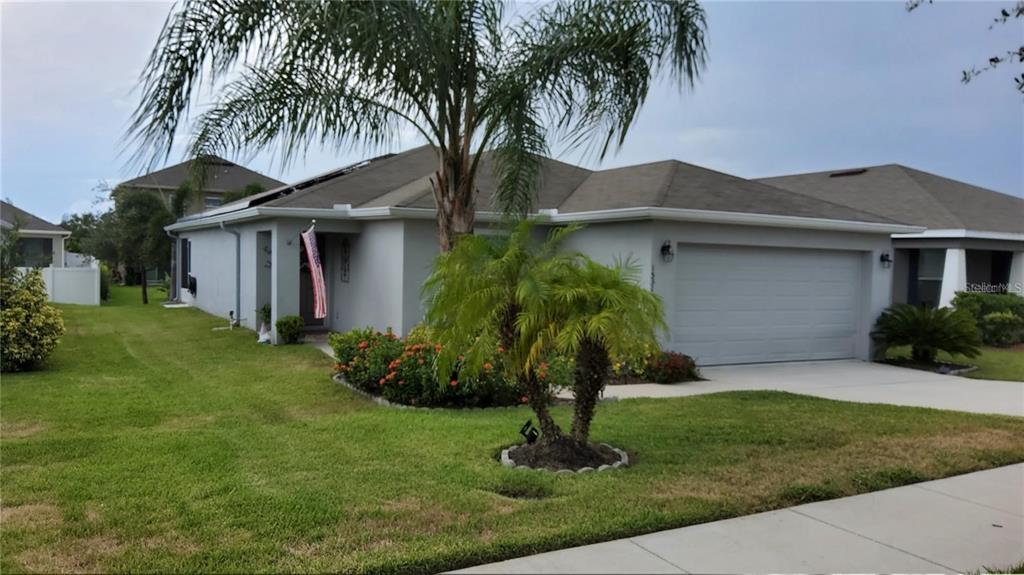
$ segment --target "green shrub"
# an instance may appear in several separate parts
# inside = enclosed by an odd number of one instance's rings
[[[1008,311],[1019,317],[1024,318],[1024,297],[1014,294],[1001,294],[966,292],[957,292],[953,301],[953,307],[957,309],[968,313],[975,318],[976,322],[980,323],[983,317],[994,312],[1004,312]]]
[[[975,357],[980,354],[981,336],[973,317],[967,313],[949,308],[939,308],[917,307],[907,304],[896,304],[883,311],[876,324],[876,328],[884,339],[886,346],[901,346],[908,345],[912,347],[912,360],[921,363],[934,363],[938,351],[944,351],[950,354],[961,354],[967,357]]]
[[[347,381],[353,385],[371,393],[381,395],[380,389],[384,377],[388,374],[391,362],[402,353],[403,343],[389,328],[386,332],[381,332],[367,328],[362,330],[355,330],[358,339],[354,356],[345,366],[344,372]]]
[[[688,356],[674,351],[661,351],[649,357],[645,367],[644,377],[651,381],[663,384],[698,380],[700,376],[694,360]]]
[[[100,275],[100,296],[103,301],[109,301],[110,297],[110,287],[112,279],[112,275],[109,266],[105,263],[99,263]]]
[[[360,342],[365,341],[369,341],[377,332],[373,328],[368,327],[360,329],[356,329],[340,333],[336,332],[329,334],[328,341],[332,349],[336,360],[340,364],[348,364],[358,355]]]
[[[298,316],[285,316],[278,319],[275,325],[276,327],[278,336],[283,344],[294,344],[299,342],[301,338],[303,328],[305,324],[304,320]]]
[[[49,304],[45,286],[40,270],[33,269],[25,272],[11,271],[0,283],[0,366],[0,371],[7,372],[20,371],[36,367],[49,356],[58,343],[65,330],[60,310]]]
[[[988,313],[982,317],[979,325],[984,343],[997,346],[1008,346],[1024,339],[1024,317],[1018,316],[1010,311]]]
[[[1015,294],[1000,294],[965,292],[958,292],[953,301],[954,307],[973,316],[981,332],[982,341],[986,344],[1001,346],[1009,345],[1024,340],[1024,298]],[[1015,321],[1010,316],[1017,318]]]

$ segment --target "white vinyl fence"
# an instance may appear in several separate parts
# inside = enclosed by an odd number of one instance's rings
[[[49,300],[56,303],[63,303],[87,305],[100,305],[100,271],[98,267],[87,267],[65,268],[46,267],[41,269]]]

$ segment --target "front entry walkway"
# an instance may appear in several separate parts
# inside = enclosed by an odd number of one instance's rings
[[[776,390],[847,401],[914,406],[982,413],[1024,416],[1024,383],[971,379],[854,360],[808,362],[709,367],[702,370],[705,381],[669,385],[647,384],[607,386],[604,397],[628,398],[651,397],[677,397],[726,391],[761,389]]]
[[[1011,466],[840,499],[553,552],[465,569],[463,573],[760,573],[913,572],[965,572],[988,567],[1007,567],[1024,560],[1024,463]]]

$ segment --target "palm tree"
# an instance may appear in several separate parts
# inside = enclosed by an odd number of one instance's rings
[[[549,309],[539,311],[539,316],[556,328],[547,332],[559,352],[575,357],[574,408],[571,436],[580,445],[586,444],[597,401],[608,379],[612,357],[638,357],[651,347],[657,347],[656,330],[667,330],[660,297],[638,285],[639,271],[635,265],[619,262],[611,268],[584,257],[578,257],[575,265],[562,268],[567,272],[551,285],[551,296],[536,301]]]
[[[525,220],[515,225],[507,237],[465,236],[449,252],[441,254],[435,262],[433,272],[423,286],[426,302],[426,320],[436,341],[442,346],[436,361],[437,374],[451,374],[457,359],[462,356],[461,374],[475,375],[498,349],[502,350],[505,376],[522,383],[526,391],[529,405],[536,415],[545,442],[555,442],[564,436],[548,410],[550,391],[536,372],[551,339],[545,335],[552,329],[543,313],[551,307],[539,303],[550,295],[552,285],[575,262],[576,254],[558,252],[561,242],[575,227],[555,228],[544,242],[535,241],[533,221]],[[532,309],[528,323],[523,310]],[[439,381],[448,381],[443,375]]]
[[[461,354],[463,373],[474,375],[499,347],[504,350],[505,375],[522,383],[542,433],[540,440],[550,457],[588,461],[593,451],[587,440],[598,397],[607,380],[611,357],[638,356],[648,345],[656,345],[655,329],[665,329],[660,298],[637,284],[637,267],[630,265],[604,266],[580,254],[559,250],[562,241],[577,227],[555,228],[544,242],[536,241],[535,223],[526,221],[518,223],[507,238],[465,237],[449,252],[441,255],[424,287],[427,297],[427,321],[442,348],[437,361],[438,374],[449,374]],[[549,352],[559,352],[577,359],[573,389],[575,401],[571,434],[567,437],[548,412],[551,391],[537,375],[537,368]]]
[[[402,128],[412,127],[437,151],[437,169],[431,178],[443,251],[474,228],[477,171],[483,150],[494,150],[498,208],[513,215],[528,212],[549,139],[569,148],[590,147],[603,157],[611,146],[620,146],[655,78],[665,71],[681,86],[693,84],[705,64],[705,17],[696,0],[628,1],[561,1],[529,8],[523,17],[507,16],[499,0],[369,2],[266,0],[187,0],[170,14],[140,79],[141,99],[128,130],[139,160],[164,161],[201,85],[218,88],[214,105],[198,117],[188,150],[194,158],[217,153],[246,153],[277,146],[285,163],[312,145],[380,147],[394,141]]]

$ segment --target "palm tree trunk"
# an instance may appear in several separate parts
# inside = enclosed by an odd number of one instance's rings
[[[147,283],[148,285],[146,274],[147,270],[145,266],[140,266],[141,271],[140,272],[142,299],[142,304],[148,304],[148,298]]]
[[[548,444],[557,442],[563,439],[563,434],[561,429],[554,420],[548,409],[549,398],[544,388],[537,379],[535,375],[525,375],[525,385],[527,392],[528,404],[536,415],[541,433],[539,442]]]
[[[591,425],[599,395],[605,384],[608,371],[610,367],[610,360],[606,349],[600,343],[589,339],[584,339],[576,356],[576,368],[574,376],[574,410],[571,434],[574,440],[583,445],[587,442]]]

